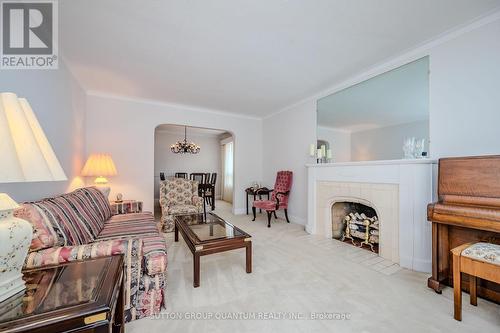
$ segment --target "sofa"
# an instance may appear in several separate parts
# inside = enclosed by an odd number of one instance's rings
[[[97,187],[85,187],[63,195],[23,204],[14,212],[15,216],[29,221],[33,227],[33,236],[28,255],[25,262],[25,268],[36,268],[55,264],[119,254],[124,255],[125,311],[125,321],[130,321],[158,313],[164,305],[166,280],[167,256],[165,239],[161,236],[151,213],[139,213],[112,215],[108,200]]]
[[[170,232],[174,230],[174,216],[181,214],[194,214],[203,212],[204,199],[198,195],[198,183],[199,182],[182,178],[173,178],[160,182],[160,187],[159,200],[162,214],[161,219],[161,228],[163,232]]]

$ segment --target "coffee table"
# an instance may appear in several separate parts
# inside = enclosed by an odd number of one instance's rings
[[[124,316],[123,256],[111,256],[97,259],[78,261],[23,271],[23,278],[26,282],[26,290],[15,295],[0,303],[0,332],[29,332],[33,333],[52,332],[96,332],[124,332]]]
[[[214,213],[200,214],[179,215],[175,216],[175,241],[178,241],[179,231],[193,254],[194,276],[193,286],[196,288],[200,286],[200,257],[206,255],[242,248],[246,248],[246,272],[251,274],[252,268],[252,247],[251,236],[242,230],[225,221]]]

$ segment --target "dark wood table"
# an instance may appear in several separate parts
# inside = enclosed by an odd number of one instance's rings
[[[195,288],[200,286],[200,257],[206,255],[242,248],[246,248],[246,272],[251,274],[252,268],[252,247],[251,236],[242,230],[227,222],[213,213],[205,214],[179,215],[175,216],[175,241],[178,242],[179,231],[193,254],[194,278],[193,285]]]
[[[246,196],[246,213],[248,216],[249,212],[249,196],[253,196],[254,202],[256,199],[258,195],[261,201],[262,199],[262,195],[267,195],[267,199],[270,200],[270,194],[273,190],[265,187],[255,190],[255,189],[251,187],[246,189],[245,188]],[[262,211],[260,208],[259,210],[260,214]]]
[[[23,278],[26,282],[26,290],[0,303],[0,332],[49,332],[53,333],[64,332],[93,332],[97,333],[112,332],[124,332],[124,319],[123,315],[124,305],[123,260],[122,255],[83,261],[79,261],[37,269],[23,271]]]

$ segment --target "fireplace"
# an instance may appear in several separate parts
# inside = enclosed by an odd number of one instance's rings
[[[358,247],[366,249],[376,253],[379,251],[379,237],[380,221],[374,208],[368,205],[358,202],[351,202],[336,202],[332,204],[331,212],[332,230],[332,238],[340,240]]]
[[[338,237],[343,227],[339,220],[349,214],[353,203],[364,205],[374,210],[379,224],[379,237],[378,255],[403,267],[428,273],[431,268],[431,231],[430,224],[426,219],[426,205],[433,201],[434,189],[433,175],[436,170],[436,161],[422,159],[416,160],[379,161],[314,164],[308,164],[308,222],[306,229],[309,233],[323,236],[330,239]],[[374,217],[365,212],[366,217]],[[353,241],[359,245],[359,239]]]

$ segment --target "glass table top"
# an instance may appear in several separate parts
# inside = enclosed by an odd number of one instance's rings
[[[0,303],[0,323],[33,315],[39,314],[84,303],[95,301],[104,277],[110,263],[112,259],[109,257],[99,259],[86,261],[76,264],[69,265],[30,271],[24,273],[23,278],[26,283],[26,289],[24,293],[20,293]]]
[[[249,236],[242,231],[213,213],[205,214],[181,215],[175,217],[180,222],[188,226],[189,229],[195,234],[198,239],[202,242],[220,239],[229,239],[239,237],[244,237]]]

